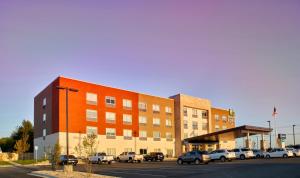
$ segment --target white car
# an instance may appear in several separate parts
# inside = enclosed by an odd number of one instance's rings
[[[212,161],[213,160],[222,160],[220,161],[225,162],[227,160],[232,161],[230,160],[236,159],[235,153],[230,151],[226,149],[220,149],[218,150],[212,151],[209,155]]]
[[[114,156],[110,155],[106,155],[106,153],[102,152],[98,153],[95,154],[95,155],[88,158],[90,163],[95,163],[99,164],[106,163],[111,164],[114,160]]]
[[[293,152],[285,149],[283,148],[274,148],[269,150],[267,150],[269,151],[265,153],[265,158],[274,158],[278,157],[276,158],[282,157],[284,158],[293,157]]]
[[[133,162],[131,163],[136,162],[140,163],[142,162],[144,158],[143,159],[143,155],[136,154],[135,152],[124,152],[118,156],[117,159],[119,162],[124,161],[129,162]]]
[[[296,149],[291,147],[287,147],[289,148],[285,148],[287,149],[285,150],[292,151],[294,156],[296,157],[300,156],[300,149]]]
[[[231,150],[231,151],[235,153],[236,158],[243,160],[246,159],[255,157],[254,156],[254,154],[252,150],[248,148],[239,148]]]

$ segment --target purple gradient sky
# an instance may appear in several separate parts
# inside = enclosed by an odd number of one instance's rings
[[[241,0],[197,1],[86,1],[31,1],[0,1],[0,80],[1,86],[0,91],[0,137],[9,135],[12,129],[25,118],[33,120],[33,97],[58,75],[75,78],[92,82],[166,97],[180,93],[211,99],[214,106],[236,109],[237,115],[237,125],[248,124],[267,126],[267,120],[272,119],[271,115],[274,104],[278,109],[278,126],[281,132],[291,133],[291,124],[299,124],[295,131],[300,134],[300,111],[299,107],[300,95],[300,2],[296,0],[268,0],[264,1],[258,0],[245,1]]]

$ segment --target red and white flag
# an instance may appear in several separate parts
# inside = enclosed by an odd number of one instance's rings
[[[275,106],[273,110],[272,116],[275,118],[275,117],[278,113],[277,112],[277,110]]]

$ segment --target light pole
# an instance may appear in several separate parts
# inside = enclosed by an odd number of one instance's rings
[[[267,121],[269,124],[269,129],[271,130],[271,121]],[[271,136],[271,132],[270,133],[270,144],[269,148],[271,148],[271,138],[272,140]]]
[[[68,97],[69,91],[72,92],[76,92],[80,91],[77,89],[61,86],[56,86],[57,89],[61,90],[65,90],[66,92],[66,146],[67,160],[69,157],[69,138],[68,123]]]
[[[294,147],[295,145],[295,133],[294,129],[296,125],[293,125],[293,135]]]

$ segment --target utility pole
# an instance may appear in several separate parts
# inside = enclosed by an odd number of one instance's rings
[[[293,125],[293,137],[294,147],[295,145],[295,133],[294,129],[296,125]]]
[[[272,140],[271,131],[269,135],[270,135],[270,144],[269,148],[273,147],[270,145],[272,145],[271,138]],[[271,121],[267,121],[269,124],[269,129],[271,129]]]

